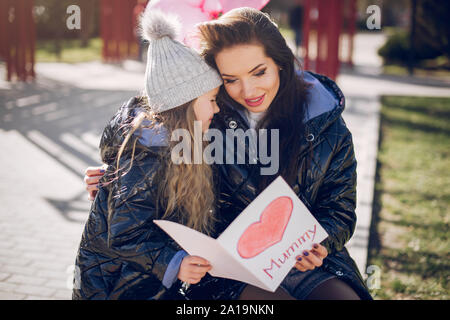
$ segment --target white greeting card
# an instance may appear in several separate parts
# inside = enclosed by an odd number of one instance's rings
[[[328,235],[282,177],[278,177],[239,215],[217,239],[212,238],[180,224],[163,220],[154,220],[154,222],[173,238],[183,249],[191,255],[199,256],[211,262],[212,268],[209,272],[212,276],[232,279],[248,283],[266,290],[274,292],[288,273],[294,266],[296,261],[295,257],[302,254],[303,250],[310,250],[313,243],[321,243]]]

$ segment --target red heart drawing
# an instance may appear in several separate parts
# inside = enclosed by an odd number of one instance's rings
[[[292,199],[286,196],[282,196],[272,201],[262,212],[259,221],[252,224],[247,228],[241,236],[238,242],[237,249],[240,256],[247,259],[254,257],[273,245],[281,241],[284,233],[289,221],[293,208],[293,204]]]

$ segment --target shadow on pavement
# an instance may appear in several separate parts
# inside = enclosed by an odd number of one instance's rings
[[[104,127],[119,107],[131,97],[137,95],[139,91],[121,91],[93,90],[83,89],[44,78],[40,78],[37,82],[27,84],[21,83],[11,85],[11,90],[0,89],[0,129],[7,131],[13,130],[19,133],[27,140],[74,174],[80,177],[81,186],[86,166],[100,164],[98,145],[100,136]],[[45,199],[50,203],[67,219],[71,221],[84,221],[87,213],[86,208],[89,204],[86,191],[65,201],[50,199]]]

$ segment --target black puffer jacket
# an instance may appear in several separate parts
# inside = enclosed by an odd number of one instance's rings
[[[306,137],[300,137],[303,141],[299,157],[299,169],[296,183],[292,188],[330,236],[321,243],[327,248],[329,253],[322,267],[312,271],[308,271],[301,281],[305,282],[308,276],[314,277],[314,272],[325,272],[333,275],[349,284],[364,299],[372,299],[354,261],[349,255],[345,245],[352,236],[355,228],[357,218],[355,213],[356,203],[356,162],[351,134],[342,117],[345,106],[345,100],[342,92],[334,82],[325,76],[304,72],[304,79],[312,85],[310,91],[311,98],[308,107],[309,118],[306,119]],[[258,184],[260,177],[260,166],[252,164],[226,164],[219,166],[221,181],[221,192],[220,201],[223,230],[258,194]],[[245,130],[249,129],[245,114],[240,110],[222,106],[219,118],[215,118],[214,126],[222,131],[232,128]],[[244,140],[247,145],[243,147],[248,152],[248,142]],[[313,159],[307,160],[311,154]]]
[[[133,98],[123,106],[105,129],[100,144],[102,159],[109,166],[101,182],[103,183],[92,205],[89,217],[85,227],[76,260],[76,270],[73,294],[73,299],[140,299],[161,298],[167,293],[161,283],[168,263],[180,248],[162,231],[151,221],[158,218],[156,207],[156,184],[154,184],[161,157],[167,149],[161,141],[153,142],[139,140],[136,145],[135,157],[130,170],[124,175],[109,183],[115,176],[117,153],[130,127],[130,123],[142,109],[137,99]],[[120,166],[127,169],[130,164],[131,152],[128,147],[121,157]],[[112,214],[108,216],[108,208]]]
[[[120,147],[130,129],[131,122],[145,108],[140,104],[139,97],[134,97],[122,106],[104,130],[100,145],[102,161],[109,166],[101,182],[101,186],[93,203],[84,230],[76,259],[76,269],[74,281],[73,299],[125,299],[129,300],[166,299],[185,299],[184,295],[179,293],[182,283],[178,279],[168,290],[162,283],[164,275],[171,260],[181,248],[152,221],[161,218],[162,209],[157,206],[157,187],[161,178],[159,169],[163,162],[162,157],[168,156],[167,135],[164,130],[146,129],[136,132],[122,154],[120,162],[121,174],[117,179],[115,174],[117,155]],[[200,283],[191,287],[188,294],[190,299],[235,299],[241,291],[242,284],[233,280],[213,278],[207,274]],[[131,167],[131,147],[137,138],[135,156]],[[182,222],[175,212],[171,219],[177,222]]]

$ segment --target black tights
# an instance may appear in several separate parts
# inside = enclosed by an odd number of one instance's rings
[[[239,300],[296,300],[291,296],[283,289],[279,287],[274,293],[270,292],[251,285],[247,285],[244,289],[239,297]]]
[[[307,298],[307,300],[360,300],[360,298],[352,288],[344,282],[336,278],[333,278],[324,282],[314,289]],[[239,300],[296,300],[291,296],[283,289],[279,287],[274,293],[249,285],[247,285],[244,289],[239,298]]]
[[[342,281],[336,278],[331,279],[326,281],[321,284],[313,290],[307,298],[307,300],[360,300],[360,297],[356,293],[349,285]]]

